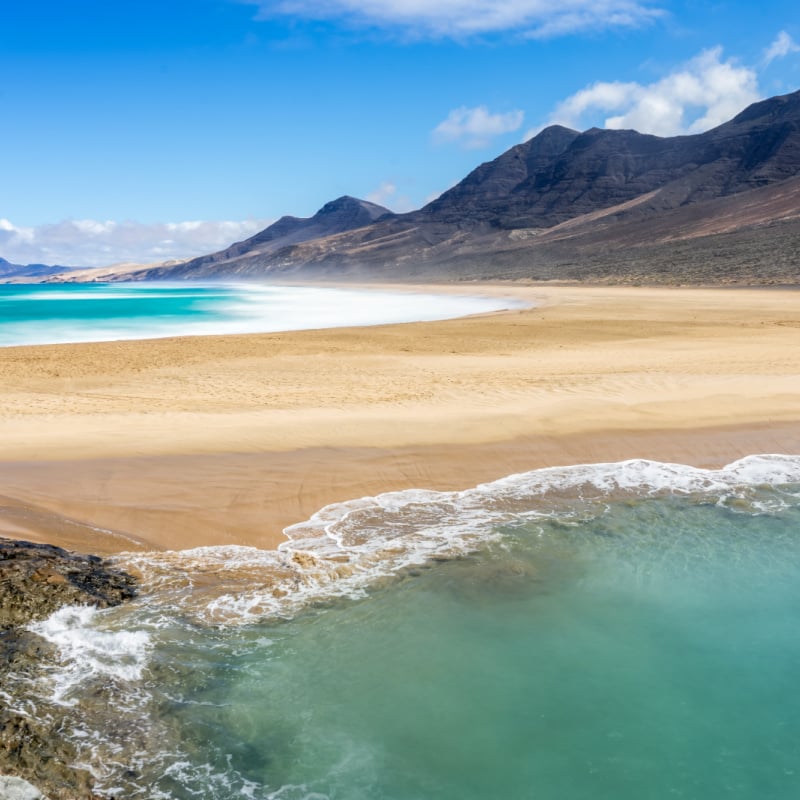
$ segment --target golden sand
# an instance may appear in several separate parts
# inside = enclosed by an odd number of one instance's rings
[[[176,549],[205,544],[239,543],[268,547],[281,542],[283,526],[303,520],[326,503],[401,488],[461,489],[514,472],[543,466],[645,457],[715,467],[748,453],[800,453],[800,296],[796,291],[472,285],[439,290],[521,297],[535,304],[533,308],[440,322],[274,334],[186,338],[0,349],[0,534],[42,539],[103,553],[137,546]]]

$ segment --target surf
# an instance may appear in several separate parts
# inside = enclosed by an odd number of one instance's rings
[[[40,714],[51,714],[77,748],[102,790],[136,798],[365,798],[443,798],[604,796],[635,797],[711,791],[732,781],[740,797],[756,784],[784,797],[791,787],[797,710],[790,687],[799,651],[795,633],[800,602],[800,456],[750,456],[716,471],[643,460],[536,470],[457,492],[402,491],[335,504],[287,530],[287,541],[277,552],[229,547],[119,556],[119,564],[142,572],[142,597],[131,606],[101,611],[63,610],[35,628],[60,654],[39,684],[15,687]]]

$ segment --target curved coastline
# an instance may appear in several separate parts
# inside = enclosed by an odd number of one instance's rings
[[[0,521],[0,533],[104,553],[131,549],[131,538],[143,549],[172,549],[229,544],[275,547],[283,540],[283,527],[304,520],[329,503],[405,488],[459,489],[538,467],[644,458],[716,468],[753,452],[800,452],[800,311],[794,291],[495,285],[419,287],[424,291],[495,294],[535,304],[531,308],[445,321],[310,331],[0,349],[1,476],[7,512]]]
[[[10,315],[0,327],[0,347],[39,346],[218,335],[240,335],[395,324],[417,321],[434,321],[502,310],[503,304],[491,296],[399,291],[395,288],[279,284],[255,282],[175,283],[121,283],[0,285],[0,316]],[[525,304],[512,299],[511,304],[520,308]],[[107,309],[104,315],[97,314],[97,308]]]
[[[617,624],[631,643],[621,661],[632,657],[631,676],[620,681],[627,692],[643,667],[644,702],[650,702],[653,676],[677,674],[664,660],[685,657],[675,645],[673,611],[684,634],[687,659],[692,655],[693,620],[704,620],[703,643],[719,632],[714,609],[724,607],[736,636],[722,649],[739,655],[752,633],[742,632],[737,601],[762,612],[767,627],[784,608],[783,585],[796,590],[797,517],[800,483],[800,456],[751,456],[714,471],[641,460],[537,470],[451,494],[410,490],[330,506],[288,532],[290,540],[276,552],[233,546],[118,557],[142,573],[141,602],[109,611],[68,607],[29,627],[55,654],[41,679],[6,687],[26,697],[90,771],[97,796],[232,798],[246,786],[262,798],[303,783],[310,774],[323,798],[326,788],[361,780],[370,763],[357,762],[343,777],[325,761],[298,759],[289,743],[299,740],[280,720],[306,719],[305,732],[328,738],[323,715],[298,713],[296,677],[322,659],[329,683],[337,684],[336,665],[367,662],[360,680],[346,667],[344,686],[371,687],[369,652],[382,654],[388,635],[414,666],[403,677],[432,667],[417,645],[431,642],[430,614],[437,643],[453,634],[458,645],[451,658],[463,660],[462,631],[478,632],[471,649],[486,654],[485,636],[504,630],[512,650],[491,650],[492,666],[513,671],[520,640],[534,643],[521,668],[529,679],[536,654],[542,657],[534,683],[548,676],[556,693],[568,673],[574,681],[560,695],[567,705],[572,691],[589,691],[580,705],[580,717],[602,697],[608,683],[586,682],[587,615],[602,631],[590,636],[608,677],[623,668],[609,632]],[[208,739],[186,735],[195,717],[201,728],[208,712],[214,715],[214,731],[228,728],[243,745],[230,757],[230,735]],[[555,626],[559,644],[578,636],[558,670],[544,668],[560,649],[541,644]],[[610,612],[598,623],[594,591],[606,582],[612,587]],[[781,654],[797,647],[791,623],[774,628]],[[276,760],[264,757],[264,734],[241,725],[241,717],[261,720]],[[334,715],[337,729],[349,731],[346,708],[358,699],[350,694]],[[627,610],[647,608],[638,633],[629,629]],[[791,764],[791,736],[779,740],[779,760]],[[674,692],[680,698],[698,677],[690,668]],[[661,753],[671,737],[648,723]],[[329,690],[308,701],[314,709],[331,705]],[[620,743],[612,744],[609,755],[599,746],[598,757],[621,760]],[[302,780],[287,780],[286,764],[298,764]],[[585,723],[606,726],[605,715],[589,713]],[[312,739],[301,737],[297,750],[315,753]],[[479,657],[475,675],[485,687],[486,666]],[[770,700],[776,711],[784,705],[780,688]],[[240,705],[242,675],[248,688],[244,700],[253,715]],[[750,714],[740,740],[752,741]],[[500,707],[501,731],[514,729]],[[379,680],[381,698],[394,682]],[[439,667],[449,685],[455,670]],[[511,782],[525,774],[517,761]],[[463,708],[463,682],[454,694]],[[555,749],[575,748],[567,737]],[[570,597],[578,603],[570,625]],[[171,769],[178,756],[182,767],[175,775]],[[592,607],[580,606],[585,590]],[[455,737],[455,749],[471,746]],[[746,659],[739,678],[750,675]],[[733,689],[734,699],[751,694]],[[518,621],[508,630],[508,614]]]
[[[117,562],[140,573],[147,598],[183,598],[186,617],[221,624],[287,615],[307,601],[356,594],[372,579],[389,578],[427,557],[451,558],[475,545],[458,527],[417,543],[413,530],[405,551],[374,538],[326,555],[328,527],[342,527],[352,512],[379,520],[399,503],[442,505],[443,520],[462,499],[486,516],[481,498],[518,484],[543,479],[564,464],[563,474],[603,488],[603,475],[639,474],[638,483],[669,489],[670,480],[758,483],[763,459],[736,460],[757,453],[800,454],[800,313],[794,292],[754,291],[471,285],[446,289],[468,293],[491,292],[525,301],[530,307],[446,321],[332,330],[28,347],[0,349],[0,536],[52,543],[74,550],[121,555]],[[35,630],[69,662],[95,669],[83,630],[92,620],[65,609]],[[121,662],[140,668],[142,642],[126,633]],[[784,464],[771,456],[775,481],[780,481]],[[800,456],[785,462],[796,480]],[[80,682],[85,674],[67,671],[62,678]],[[501,518],[488,512],[489,526]],[[478,526],[474,536],[492,535]]]

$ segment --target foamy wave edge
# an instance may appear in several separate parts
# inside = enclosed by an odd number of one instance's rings
[[[800,480],[800,455],[750,455],[716,471],[644,460],[550,468],[513,475],[460,492],[400,491],[329,505],[304,522],[286,528],[287,541],[275,552],[246,547],[207,547],[168,553],[120,555],[120,564],[142,571],[145,590],[133,606],[102,610],[68,607],[30,628],[58,647],[60,659],[47,667],[40,686],[34,687],[37,704],[40,699],[76,713],[86,686],[104,687],[114,700],[116,712],[136,729],[146,731],[151,723],[147,689],[141,685],[160,635],[170,637],[177,617],[196,624],[232,626],[290,617],[314,604],[343,597],[358,598],[382,579],[394,580],[402,571],[438,558],[450,559],[473,551],[500,535],[502,525],[575,513],[578,508],[601,512],[612,496],[697,495],[701,501],[718,503],[741,498],[752,501],[752,513],[759,513],[759,488],[791,487],[796,497]],[[81,714],[63,727],[82,754],[81,765],[90,770],[101,788],[116,785],[122,741],[108,740],[106,731]],[[194,769],[178,750],[164,756],[179,780],[229,781],[230,776],[213,774],[203,764]],[[265,797],[317,797],[301,787],[286,787]],[[135,765],[152,754],[137,751],[128,759]],[[169,795],[153,791],[149,796],[166,800]],[[115,754],[111,762],[102,755]]]
[[[708,495],[722,501],[761,486],[800,484],[800,456],[768,454],[745,457],[717,470],[639,459],[620,462],[546,468],[509,476],[459,492],[443,492],[415,489],[391,492],[328,505],[307,520],[284,529],[287,540],[275,552],[242,546],[205,547],[164,553],[132,553],[119,556],[120,565],[138,570],[143,576],[145,602],[183,612],[200,623],[228,625],[246,624],[269,618],[287,618],[312,605],[344,598],[362,598],[369,587],[433,560],[461,557],[501,535],[498,530],[504,525],[551,516],[555,511],[548,499],[566,495],[581,502],[600,501],[612,495],[632,493],[639,497],[665,494]]]

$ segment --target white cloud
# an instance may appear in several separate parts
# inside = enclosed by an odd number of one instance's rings
[[[520,110],[494,114],[489,112],[485,105],[472,108],[461,107],[451,111],[446,119],[437,125],[432,134],[435,141],[440,143],[449,142],[459,142],[466,148],[479,148],[487,146],[493,137],[518,130],[523,122],[524,112]]]
[[[395,184],[386,180],[375,190],[367,195],[366,199],[370,202],[385,206],[397,192],[397,188]]]
[[[258,17],[264,19],[280,16],[302,17],[308,19],[339,19],[358,26],[397,31],[410,38],[467,38],[476,35],[517,31],[527,36],[544,37],[615,27],[636,27],[646,24],[664,13],[648,0],[562,0],[557,3],[552,0],[242,0],[260,7]]]
[[[760,98],[757,73],[754,69],[738,64],[734,59],[722,60],[722,47],[716,47],[705,51],[660,80],[646,85],[634,82],[598,82],[579,91],[560,103],[550,117],[549,123],[582,129],[598,123],[606,128],[619,129],[631,128],[641,132],[664,136],[701,132],[727,121],[748,105]],[[528,139],[538,131],[529,131]]]
[[[404,213],[414,209],[414,205],[408,196],[399,194],[397,187],[392,181],[385,181],[375,190],[366,195],[366,199],[370,202],[375,203],[398,213]]]
[[[776,38],[765,51],[763,59],[765,65],[767,65],[776,59],[785,57],[792,53],[800,52],[800,47],[786,31],[780,31]]]
[[[13,263],[41,263],[71,266],[104,266],[120,262],[146,263],[176,258],[184,258],[213,252],[252,235],[268,225],[268,220],[224,221],[198,221],[144,224],[130,221],[123,222],[84,220],[71,220],[34,227],[19,227],[5,219],[0,219],[0,256]]]

